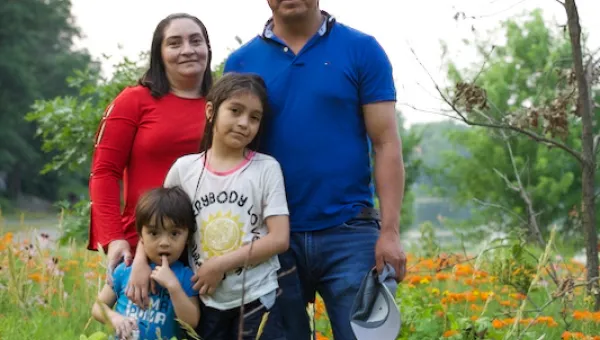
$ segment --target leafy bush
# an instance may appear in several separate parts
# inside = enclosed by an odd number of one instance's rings
[[[45,165],[41,173],[54,171],[66,175],[85,173],[89,172],[95,134],[101,118],[106,108],[110,103],[125,87],[136,84],[137,79],[142,75],[145,67],[146,53],[141,53],[138,62],[125,58],[116,65],[114,74],[109,78],[102,77],[94,67],[83,70],[75,70],[73,76],[68,78],[69,86],[78,90],[78,96],[57,97],[53,99],[36,101],[32,107],[32,111],[26,115],[26,120],[36,122],[38,127],[35,134],[42,139],[42,150],[53,155],[52,161]],[[79,242],[85,242],[88,236],[89,214],[89,200],[85,199],[73,205],[63,202],[59,202],[59,206],[63,209],[65,218],[63,222],[64,232],[61,241],[64,243],[72,239]]]

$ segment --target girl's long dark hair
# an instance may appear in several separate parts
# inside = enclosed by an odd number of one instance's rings
[[[191,19],[199,26],[202,32],[208,48],[208,55],[206,67],[203,77],[202,85],[200,91],[200,96],[206,96],[213,84],[213,79],[211,69],[212,51],[207,30],[202,21],[196,17],[186,13],[176,13],[168,16],[159,22],[153,34],[150,53],[150,64],[148,69],[139,80],[138,83],[151,91],[151,95],[156,98],[160,98],[169,92],[171,87],[165,71],[161,48],[164,37],[164,32],[167,26],[175,19]]]
[[[203,166],[197,183],[193,201],[195,201],[197,193],[202,181],[207,162],[207,151],[212,147],[215,123],[218,117],[219,108],[224,101],[236,95],[246,93],[250,93],[258,97],[263,107],[263,113],[256,136],[250,143],[247,148],[253,151],[258,151],[259,147],[260,138],[264,123],[269,111],[266,85],[264,81],[260,76],[252,74],[243,74],[231,72],[223,75],[214,85],[211,89],[207,97],[207,103],[210,102],[213,108],[213,113],[210,119],[207,119],[199,151],[202,155],[203,159]]]

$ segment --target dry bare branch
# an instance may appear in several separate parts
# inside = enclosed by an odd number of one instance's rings
[[[569,146],[559,141],[542,136],[535,132],[513,125],[495,122],[491,123],[476,122],[469,119],[442,90],[433,78],[431,74],[423,64],[412,47],[410,49],[417,60],[432,82],[436,90],[439,94],[444,102],[459,116],[461,121],[471,126],[476,126],[497,129],[511,130],[522,134],[538,142],[559,148],[569,153],[579,162],[584,162],[581,154]],[[464,91],[474,96],[466,101],[465,104],[472,108],[478,107],[483,108],[487,107],[487,99],[483,90],[475,89],[464,89]],[[477,88],[474,84],[471,86]],[[486,102],[482,102],[485,98]]]

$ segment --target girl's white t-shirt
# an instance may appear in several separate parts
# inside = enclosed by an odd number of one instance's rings
[[[208,167],[204,169],[204,153],[183,156],[173,164],[166,177],[164,187],[180,186],[189,196],[192,202],[198,228],[189,247],[190,264],[194,272],[202,262],[214,256],[218,256],[237,249],[266,235],[268,230],[264,221],[268,216],[289,214],[286,198],[282,172],[279,164],[273,157],[260,153],[252,153],[240,165],[228,172],[215,172]],[[281,267],[276,255],[267,261],[246,270],[244,304],[253,301],[277,289],[277,270]],[[200,296],[205,305],[221,310],[225,310],[241,306],[242,300],[242,269],[226,273],[225,278],[211,296]]]

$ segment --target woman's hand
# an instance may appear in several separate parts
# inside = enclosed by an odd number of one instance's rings
[[[193,285],[193,289],[198,291],[200,295],[212,295],[215,291],[221,282],[224,278],[225,272],[223,264],[220,264],[219,257],[215,257],[209,259],[200,265],[195,274],[192,278],[192,281],[196,283]]]
[[[112,274],[119,263],[123,260],[127,266],[131,265],[133,257],[131,253],[131,248],[129,244],[126,240],[115,240],[110,242],[108,246],[107,257],[107,267],[108,271],[107,280],[108,284],[112,286],[113,282]]]
[[[146,256],[136,256],[133,262],[131,273],[128,282],[126,290],[126,296],[135,304],[143,309],[147,309],[150,303],[148,289],[150,287],[151,292],[155,294],[156,290],[154,285],[154,281],[150,278],[152,272]]]

